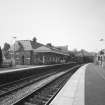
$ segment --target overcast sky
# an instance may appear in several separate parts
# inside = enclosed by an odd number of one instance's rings
[[[89,51],[95,51],[100,50],[100,49],[105,47],[105,41],[102,42],[98,41],[102,38],[105,39],[105,0],[0,0],[0,45],[3,46],[4,42],[7,42],[11,43],[13,42],[13,38],[11,37],[16,36],[17,40],[28,39],[32,39],[32,37],[36,36],[38,41],[44,44],[48,43],[52,43],[52,44],[57,46],[64,45],[68,45],[70,50],[76,49],[80,50],[81,49],[85,49]]]

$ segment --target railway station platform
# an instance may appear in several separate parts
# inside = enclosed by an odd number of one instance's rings
[[[8,67],[0,68],[0,72],[6,70],[18,69],[31,67],[35,67],[36,66],[28,65],[14,65],[16,66]],[[36,67],[38,67],[37,64]]]
[[[100,66],[93,64],[87,64],[83,66],[76,71],[65,85],[56,96],[50,104],[51,105],[105,105],[105,68],[104,68],[101,66]]]
[[[13,72],[11,71],[16,71],[20,70],[25,69],[38,68],[48,66],[46,65],[17,65],[13,67],[4,68],[0,68],[0,74],[2,73]]]

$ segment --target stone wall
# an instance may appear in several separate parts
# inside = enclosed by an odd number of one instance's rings
[[[30,64],[31,56],[31,52],[29,51],[22,51],[20,52],[15,52],[15,60],[17,65],[29,65]]]
[[[45,64],[43,65],[50,64],[56,64],[57,62],[57,64],[61,63],[65,63],[66,59],[65,60],[65,56],[53,53],[45,52],[37,53],[30,51],[23,51],[19,52],[15,52],[15,55],[16,65],[38,65]]]

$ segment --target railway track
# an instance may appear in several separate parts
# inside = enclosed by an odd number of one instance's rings
[[[77,68],[74,69],[74,70],[67,72],[54,80],[49,83],[41,88],[30,95],[28,97],[24,98],[20,101],[13,105],[49,105],[50,103],[54,98],[57,94],[62,88],[71,76],[76,70]]]
[[[34,78],[34,76],[31,76],[30,78],[19,81],[17,82],[19,83],[11,83],[11,85],[7,85],[7,87],[4,87],[4,85],[0,86],[3,88],[0,88],[0,105],[32,105],[30,101],[32,98],[33,100],[32,96],[35,95],[37,98],[37,95],[39,100],[43,99],[42,101],[36,104],[37,105],[43,105],[43,104],[40,103],[45,103],[44,105],[47,105],[48,105],[48,104],[62,87],[65,83],[68,78],[66,80],[66,77],[70,77],[75,70],[69,71],[67,71],[63,72],[63,71],[59,73],[54,73],[56,72],[48,74],[47,74],[38,78]],[[45,92],[50,93],[45,90],[51,90],[51,91],[49,91],[54,93],[52,94],[48,94],[46,97],[42,95],[39,96],[40,93],[44,94],[47,93]],[[75,66],[77,67],[73,67],[72,69],[76,69],[80,66]],[[56,83],[60,83],[58,85],[54,85]],[[67,75],[65,76],[64,74],[66,73]],[[55,81],[54,83],[51,81]],[[49,87],[53,87],[53,88],[49,88]],[[71,73],[69,74],[68,72],[69,72]],[[63,77],[60,76],[63,75]],[[50,84],[54,84],[52,85]],[[54,89],[52,90],[50,89]],[[54,91],[56,92],[52,92]],[[33,78],[35,79],[32,79]],[[58,79],[59,78],[61,79]],[[29,101],[26,101],[27,100]],[[44,100],[46,101],[43,101]]]
[[[0,86],[0,97],[2,97],[6,95],[7,95],[13,91],[18,90],[16,89],[22,88],[28,85],[38,81],[45,78],[58,72],[59,72],[59,69],[55,70],[50,71],[50,69],[48,72],[48,69],[45,73],[44,71],[31,75],[30,75],[26,77],[21,78],[16,80],[13,80],[9,82],[5,81],[2,81],[5,83],[1,83]]]
[[[2,97],[11,93],[12,92],[24,87],[28,85],[41,80],[48,77],[48,76],[53,75],[57,72],[52,72],[54,73],[45,73],[47,74],[43,73],[38,75],[34,75],[24,78],[23,78],[19,80],[4,84],[0,85],[0,97]]]

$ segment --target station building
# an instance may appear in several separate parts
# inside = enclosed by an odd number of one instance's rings
[[[33,65],[48,64],[55,64],[64,63],[66,62],[69,55],[68,51],[67,46],[63,46],[55,47],[50,44],[45,45],[37,42],[36,38],[33,38],[33,40],[20,40],[16,41],[12,47],[11,47],[9,51],[11,54],[13,58],[14,56],[15,62],[15,64],[18,65]]]

